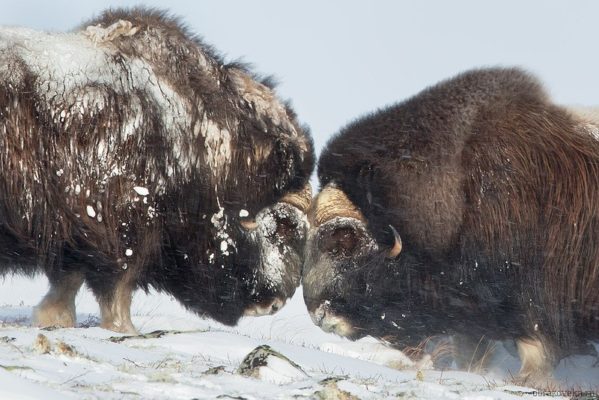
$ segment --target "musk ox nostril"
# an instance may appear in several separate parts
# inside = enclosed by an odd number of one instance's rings
[[[283,300],[276,298],[272,303],[270,307],[270,313],[271,315],[274,314],[280,310],[285,304],[285,300]]]
[[[330,301],[326,301],[309,313],[314,324],[320,327],[323,331],[333,333],[340,336],[347,337],[351,337],[355,335],[355,330],[352,324],[343,316],[338,315],[330,309]]]

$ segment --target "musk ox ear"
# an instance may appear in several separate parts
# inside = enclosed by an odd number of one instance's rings
[[[387,256],[389,258],[395,258],[401,253],[402,249],[402,241],[400,236],[395,228],[391,225],[389,225],[390,228],[394,236],[394,243],[389,252]]]

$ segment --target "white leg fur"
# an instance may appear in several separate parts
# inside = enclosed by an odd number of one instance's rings
[[[549,385],[553,381],[552,376],[555,360],[552,351],[544,344],[542,340],[535,338],[518,339],[516,342],[521,363],[521,368],[517,379],[519,383],[541,387]]]
[[[64,327],[74,327],[76,322],[75,298],[83,282],[83,275],[75,273],[66,276],[59,281],[52,284],[49,291],[39,304],[33,310],[33,314],[32,318],[34,326],[43,327],[55,326]]]
[[[128,283],[121,281],[117,285],[111,299],[109,300],[100,299],[101,320],[102,318],[101,327],[103,328],[122,333],[134,334],[135,335],[139,333],[131,322],[130,310],[132,298],[132,288]]]

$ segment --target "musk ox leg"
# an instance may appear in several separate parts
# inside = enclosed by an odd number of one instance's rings
[[[101,327],[107,329],[117,332],[137,335],[139,333],[134,326],[131,320],[130,310],[133,290],[133,286],[126,279],[122,279],[115,283],[113,292],[109,295],[96,295],[100,306],[101,316]]]
[[[454,359],[459,369],[471,372],[480,372],[485,370],[488,365],[489,360],[494,352],[495,346],[494,342],[484,337],[475,337],[463,335],[454,335],[452,338],[454,355]]]
[[[554,349],[547,342],[537,338],[521,338],[516,341],[519,356],[521,360],[521,368],[516,380],[518,384],[529,385],[539,387],[546,387],[553,383],[552,372],[556,363],[556,359]]]
[[[80,273],[70,273],[50,280],[50,289],[46,295],[39,304],[33,310],[32,320],[34,325],[40,327],[56,326],[65,327],[74,327],[76,322],[75,299],[78,292],[83,282],[83,275]]]

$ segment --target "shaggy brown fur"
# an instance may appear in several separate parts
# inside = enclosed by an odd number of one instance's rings
[[[314,164],[311,137],[298,123],[292,110],[280,102],[271,88],[259,82],[243,65],[225,63],[216,53],[166,13],[149,9],[110,10],[70,34],[46,34],[19,28],[0,28],[0,260],[4,269],[32,274],[41,266],[52,281],[51,304],[71,304],[72,290],[61,290],[61,281],[77,281],[69,276],[81,274],[97,296],[107,321],[117,314],[128,320],[128,305],[133,288],[153,286],[172,293],[190,309],[233,324],[247,307],[292,295],[298,283],[305,213],[290,201],[270,209],[281,197],[304,189]],[[270,216],[290,234],[264,238],[263,231],[245,232],[239,224],[241,216]],[[271,267],[261,247],[269,239],[290,258],[279,280],[264,275]],[[130,321],[119,321],[120,326],[130,326]]]
[[[304,293],[309,309],[315,312],[326,302],[328,314],[345,317],[353,327],[353,337],[369,334],[381,337],[395,337],[398,344],[416,342],[430,335],[451,332],[479,337],[519,339],[522,358],[535,356],[524,361],[523,375],[541,374],[564,355],[575,351],[586,339],[599,338],[599,141],[590,132],[589,121],[551,103],[537,79],[515,68],[470,71],[428,89],[413,98],[363,118],[347,126],[329,142],[319,161],[319,176],[322,186],[335,183],[359,209],[367,222],[367,235],[359,228],[345,224],[325,224],[311,234],[304,272]],[[404,249],[397,260],[386,260],[383,253],[393,241],[391,225],[401,234]],[[338,231],[357,237],[355,247],[336,253],[323,243],[352,243],[338,240]],[[369,245],[369,236],[375,238],[378,246]],[[325,281],[322,276],[335,276],[334,281]]]

